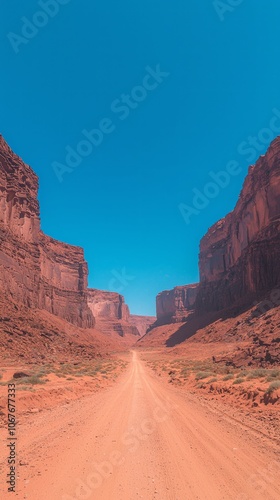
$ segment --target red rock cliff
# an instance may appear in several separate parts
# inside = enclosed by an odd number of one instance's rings
[[[16,155],[12,151],[0,135],[0,277],[1,293],[7,298],[11,298],[31,308],[44,309],[78,326],[91,328],[94,324],[94,318],[88,306],[86,293],[88,272],[82,249],[59,242],[43,234],[40,230],[39,205],[37,197],[38,191],[38,179],[35,173]]]
[[[210,228],[208,232],[201,241],[199,266],[201,283],[197,301],[197,312],[215,311],[235,305],[243,305],[248,304],[264,292],[280,285],[280,138],[276,138],[273,142],[265,155],[260,157],[256,164],[250,167],[235,209],[223,219]]]
[[[129,322],[136,327],[141,337],[146,334],[147,331],[156,320],[156,317],[148,316],[134,315],[130,315],[130,317]]]
[[[157,320],[157,324],[173,323],[183,321],[189,315],[190,311],[193,311],[198,291],[198,284],[191,284],[193,285],[180,286],[176,287],[172,290],[168,291],[164,291],[159,294],[156,299]]]
[[[128,307],[125,303],[125,300],[123,296],[114,292],[101,291],[96,289],[88,289],[87,298],[89,307],[96,320],[96,328],[102,332],[108,334],[115,332],[122,337],[129,334],[140,336],[139,332],[136,326],[130,320],[130,312]]]
[[[130,315],[128,306],[125,304],[125,300],[123,296],[117,293],[98,290],[96,289],[88,289],[87,296],[88,304],[95,318],[108,318],[118,320],[123,320],[127,321]]]

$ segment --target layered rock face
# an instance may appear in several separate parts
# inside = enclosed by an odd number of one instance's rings
[[[43,234],[40,230],[39,205],[37,197],[38,193],[38,179],[34,172],[18,156],[14,154],[0,135],[0,276],[1,294],[31,308],[43,309],[76,325],[86,328],[94,326],[94,318],[87,304],[87,294],[86,296],[88,270],[82,249],[59,242]]]
[[[266,154],[260,157],[256,164],[250,167],[237,203],[233,211],[224,218],[213,225],[202,239],[200,245],[199,267],[200,271],[200,284],[177,287],[173,290],[160,293],[157,297],[157,325],[172,323],[186,320],[191,310],[199,317],[209,313],[214,313],[226,309],[243,307],[253,305],[256,300],[261,299],[267,291],[280,288],[280,137],[273,141]]]
[[[88,289],[87,296],[88,304],[95,318],[107,318],[127,321],[130,315],[128,306],[125,304],[125,300],[123,296],[119,294],[114,292],[110,292],[102,291],[95,289]]]
[[[89,307],[96,320],[96,328],[104,333],[108,334],[115,332],[122,337],[128,334],[139,336],[139,330],[130,322],[130,314],[128,306],[125,304],[125,300],[123,296],[117,293],[97,290],[98,289],[88,289],[87,294],[87,298]]]
[[[198,284],[191,284],[193,285],[180,286],[176,287],[172,290],[168,291],[164,291],[159,294],[156,299],[157,323],[158,324],[174,323],[184,321],[194,309],[198,290]]]
[[[277,138],[270,146],[265,156],[260,157],[256,164],[250,167],[235,209],[223,219],[210,228],[208,232],[201,241],[199,266],[201,283],[197,300],[196,308],[198,313],[223,309],[236,305],[247,305],[267,291],[280,285],[280,138]]]
[[[156,320],[156,317],[148,316],[130,315],[129,322],[136,327],[141,337],[145,335],[147,331]]]

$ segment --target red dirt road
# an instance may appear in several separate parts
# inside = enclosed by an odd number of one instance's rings
[[[202,403],[194,396],[168,385],[155,377],[140,358],[139,352],[133,351],[128,369],[120,376],[114,386],[77,401],[62,405],[52,410],[34,414],[18,425],[18,459],[22,462],[18,467],[18,487],[15,497],[21,500],[62,500],[87,499],[110,500],[193,500],[253,500],[258,499],[275,500],[280,498],[279,474],[280,470],[277,444],[262,433],[243,425]],[[12,494],[6,493],[6,488],[1,480],[1,499],[12,498]],[[3,461],[5,455],[1,450],[1,478],[6,465]]]

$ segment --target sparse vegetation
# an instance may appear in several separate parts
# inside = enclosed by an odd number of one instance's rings
[[[49,381],[46,375],[53,374],[59,378],[64,378],[68,381],[74,381],[76,377],[91,377],[99,380],[102,378],[109,378],[110,374],[114,379],[120,371],[128,364],[122,360],[106,360],[87,361],[83,363],[61,363],[57,366],[49,364],[38,367],[37,365],[29,369],[29,373],[22,373],[22,376],[13,378],[12,382],[16,384],[20,390],[31,390],[33,386],[47,383]],[[0,382],[0,385],[6,385],[12,381]]]
[[[244,382],[245,380],[244,378],[240,377],[236,378],[233,382],[233,384],[240,384]]]
[[[208,381],[206,382],[210,384],[211,383],[217,382],[218,381],[217,377],[213,377]]]
[[[251,394],[256,392],[259,382],[261,385],[257,392],[270,393],[279,388],[280,380],[280,368],[235,368],[224,363],[218,363],[209,358],[204,360],[193,360],[185,358],[173,359],[166,357],[159,360],[146,359],[147,364],[153,369],[158,376],[165,376],[169,375],[168,382],[176,384],[186,384],[191,385],[195,383],[196,388],[213,392],[213,388],[211,384],[216,383],[217,392],[225,391],[233,394],[234,387],[243,384],[242,391],[248,391],[248,399],[251,399]],[[230,380],[230,384],[222,384]],[[239,391],[235,391],[236,395],[239,396]],[[271,385],[268,387],[270,381]]]
[[[21,385],[16,389],[19,391],[29,391],[34,392],[34,388],[32,386],[26,385]]]
[[[17,385],[25,385],[25,386],[29,384],[33,385],[40,384],[44,384],[48,381],[45,379],[41,379],[42,375],[40,376],[36,374],[30,376],[21,378],[16,381]]]
[[[269,387],[267,388],[266,392],[267,394],[271,394],[272,393],[278,389],[280,389],[280,380],[275,380],[275,381],[271,383]]]
[[[253,379],[264,378],[267,374],[267,370],[265,369],[255,369],[248,373],[247,378],[248,380]]]
[[[195,377],[196,380],[201,380],[207,378],[208,378],[212,375],[214,374],[212,372],[204,371],[206,372],[201,371],[197,373]]]
[[[228,381],[229,380],[234,379],[234,375],[233,373],[229,373],[225,376],[224,376],[222,380],[224,381]]]

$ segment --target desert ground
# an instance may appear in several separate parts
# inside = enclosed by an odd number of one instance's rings
[[[29,377],[17,378],[17,490],[14,496],[22,500],[62,500],[85,499],[116,500],[156,499],[181,500],[192,499],[211,500],[230,499],[239,500],[268,499],[280,499],[279,470],[279,393],[276,387],[279,374],[278,368],[263,370],[231,370],[226,365],[211,363],[210,347],[205,346],[202,357],[201,350],[195,343],[179,356],[162,349],[135,348],[110,355],[106,358],[84,362],[49,364],[38,366],[7,366],[2,370],[1,395],[1,433],[6,434],[6,385],[13,375],[15,369],[28,372]],[[6,469],[6,451],[3,446],[0,452],[2,478]],[[1,487],[1,499],[11,498],[3,481]]]

